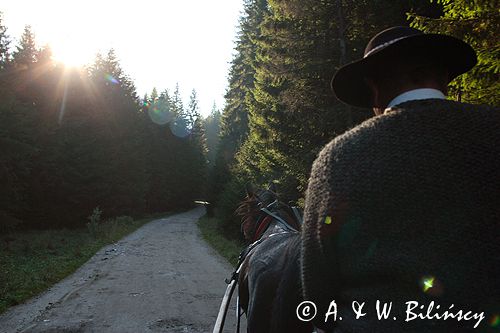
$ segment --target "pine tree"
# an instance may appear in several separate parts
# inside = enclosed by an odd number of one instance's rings
[[[37,55],[38,51],[36,47],[35,36],[31,29],[31,26],[27,25],[24,29],[24,31],[21,37],[20,42],[16,50],[13,55],[13,60],[15,65],[20,68],[27,68],[31,66],[36,63],[37,59]]]
[[[163,112],[164,108],[169,102],[168,92],[166,91],[159,95],[157,89],[153,88],[145,108],[147,117],[144,117],[144,127],[142,135],[144,139],[145,149],[146,156],[144,162],[148,177],[148,189],[146,195],[147,210],[152,212],[159,211],[165,211],[172,208],[171,200],[173,200],[175,194],[172,187],[173,171],[175,167],[175,161],[172,156],[175,154],[173,144],[175,139],[167,127],[170,120],[163,116]]]
[[[267,1],[263,0],[246,0],[244,3],[244,14],[240,20],[240,29],[237,38],[235,50],[236,54],[232,61],[229,76],[229,87],[225,96],[226,104],[223,113],[221,128],[220,152],[225,156],[219,162],[230,166],[234,161],[234,155],[238,149],[245,140],[248,134],[248,122],[249,104],[253,101],[254,97],[252,91],[255,84],[255,69],[257,61],[257,43],[261,38],[261,24],[268,10]]]
[[[95,153],[101,158],[106,158],[105,169],[101,171],[106,180],[101,184],[107,188],[103,192],[109,194],[100,207],[108,207],[108,213],[129,213],[136,209],[140,210],[143,206],[145,193],[147,189],[147,177],[143,164],[144,160],[143,139],[141,135],[142,128],[137,124],[140,124],[139,101],[133,82],[123,71],[113,50],[110,50],[105,58],[99,55],[90,70],[91,84],[94,94],[94,99],[91,104],[91,108],[96,111],[90,113],[92,118],[88,120],[93,127],[89,134],[93,136],[96,142]]]
[[[9,46],[11,41],[10,40],[9,36],[7,34],[7,29],[3,24],[3,14],[4,13],[0,12],[0,71],[6,68],[7,64],[8,64],[10,59]]]
[[[186,116],[188,120],[188,126],[191,132],[190,138],[193,143],[196,150],[203,156],[204,161],[203,163],[205,168],[206,161],[207,147],[206,142],[205,131],[203,125],[203,120],[200,114],[199,106],[199,102],[197,96],[196,90],[193,89],[190,96]]]
[[[187,113],[188,125],[191,132],[189,137],[192,162],[189,172],[193,177],[188,181],[192,184],[192,191],[199,199],[202,193],[205,188],[208,169],[207,152],[207,146],[203,122],[199,110],[199,104],[196,92],[193,88],[189,101]]]
[[[179,84],[177,83],[171,99],[172,112],[173,112],[175,116],[179,117],[183,117],[185,115],[185,111],[184,108],[180,91]]]
[[[140,101],[141,108],[140,109],[141,114],[146,114],[149,106],[150,104],[149,97],[147,93],[146,92]]]
[[[158,92],[156,88],[157,87],[154,87],[151,93],[150,98],[150,102],[152,103],[156,102],[156,101],[159,97]]]
[[[217,149],[219,145],[221,120],[221,114],[214,102],[210,115],[204,120],[204,128],[206,136],[207,146],[208,152],[207,157],[209,162],[209,166],[212,168],[214,167]]]
[[[354,2],[338,0],[319,1],[277,0],[269,2],[268,11],[260,25],[261,35],[256,41],[255,86],[252,90],[253,99],[249,101],[249,136],[237,154],[238,162],[236,168],[242,177],[262,185],[272,180],[279,183],[283,198],[297,202],[304,194],[311,164],[319,151],[327,142],[370,116],[372,111],[349,107],[335,99],[330,88],[331,78],[341,65],[360,57],[368,39],[389,25],[404,24],[406,11],[423,2],[419,0],[398,4],[388,0],[375,2],[364,1]]]
[[[457,0],[438,0],[437,2],[443,5],[444,13],[439,19],[419,15],[414,12],[409,15],[413,26],[427,32],[448,34],[463,40],[470,44],[476,51],[478,58],[478,64],[469,72],[458,77],[450,83],[449,95],[454,99],[472,103],[481,103],[499,106],[500,102],[499,92],[500,88],[500,81],[498,77],[500,70],[500,45],[498,41],[498,33],[500,29],[500,16],[497,5],[494,1],[486,0],[475,1]]]
[[[267,0],[244,0],[244,11],[239,23],[239,30],[235,47],[236,53],[232,61],[229,76],[229,86],[225,96],[225,104],[220,123],[220,139],[216,150],[214,166],[211,170],[210,181],[210,188],[208,200],[214,205],[225,206],[220,200],[220,196],[235,176],[231,171],[235,163],[235,156],[240,147],[247,138],[249,132],[248,121],[249,106],[254,100],[253,90],[255,85],[255,71],[257,60],[257,43],[261,38],[261,24],[268,10]],[[233,201],[219,211],[231,212],[226,216],[231,216],[235,208]]]
[[[274,1],[269,4],[269,13],[261,24],[262,35],[257,44],[257,60],[255,78],[254,99],[250,104],[250,135],[238,154],[238,169],[245,177],[258,184],[268,183],[271,179],[277,181],[286,199],[295,201],[300,198],[305,189],[311,163],[319,150],[325,143],[351,126],[350,110],[335,101],[329,87],[329,83],[340,58],[336,22],[333,18],[336,2],[316,2]]]
[[[42,49],[38,50],[36,58],[37,58],[37,65],[44,66],[49,66],[53,65],[53,54],[50,45],[45,45]],[[45,69],[48,70],[49,68]]]
[[[195,199],[200,197],[202,187],[206,178],[206,150],[204,134],[200,122],[198,103],[195,92],[191,94],[187,109],[184,109],[180,94],[179,86],[177,85],[172,97],[166,89],[160,95],[155,88],[150,95],[147,110],[151,120],[145,124],[145,137],[147,150],[146,165],[149,176],[149,188],[147,196],[147,203],[150,211],[163,211],[174,208],[185,207],[190,207]]]
[[[33,157],[37,152],[37,147],[33,137],[33,133],[36,123],[33,115],[34,111],[33,106],[23,103],[16,99],[7,86],[0,82],[0,152],[0,182],[1,186],[0,197],[0,232],[10,231],[20,224],[24,218],[26,210],[30,208],[26,198],[29,190],[28,186],[29,180],[33,167]]]
[[[189,98],[189,102],[187,112],[188,128],[193,128],[196,119],[200,118],[199,106],[197,105],[199,104],[196,91],[197,90],[193,89]]]

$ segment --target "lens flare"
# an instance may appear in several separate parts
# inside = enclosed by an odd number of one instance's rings
[[[58,121],[59,124],[61,124],[66,110],[66,106],[68,90],[68,82],[66,81],[65,83],[63,97],[61,104]]]
[[[190,133],[186,120],[182,118],[176,118],[175,120],[170,123],[170,127],[172,134],[178,137],[183,138],[187,137]]]
[[[440,280],[433,276],[424,276],[421,280],[420,282],[423,292],[428,294],[432,296],[440,296],[443,294],[444,290],[444,286],[442,282]]]
[[[500,315],[497,314],[492,316],[489,323],[491,327],[495,328],[500,327]]]
[[[151,120],[155,123],[159,125],[164,125],[170,122],[173,118],[173,114],[170,110],[169,105],[165,103],[154,102],[150,104],[146,102],[146,106],[148,107],[148,114]]]
[[[120,82],[110,74],[108,73],[107,72],[104,76],[105,79],[110,82],[114,84],[118,84]]]
[[[423,287],[423,291],[426,292],[431,288],[434,286],[434,277],[424,277],[422,281]]]

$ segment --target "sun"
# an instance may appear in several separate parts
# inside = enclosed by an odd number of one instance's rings
[[[86,50],[82,50],[81,46],[75,45],[71,41],[63,42],[56,42],[50,43],[54,60],[63,64],[69,67],[81,67],[85,65],[90,61],[88,53]]]

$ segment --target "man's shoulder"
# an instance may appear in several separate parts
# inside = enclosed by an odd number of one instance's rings
[[[334,139],[323,148],[317,159],[336,160],[358,158],[366,158],[383,150],[391,149],[404,151],[413,140],[432,140],[433,136],[444,138],[451,136],[455,137],[461,133],[477,135],[492,135],[498,137],[500,133],[498,129],[500,125],[500,109],[492,106],[470,104],[447,100],[429,99],[430,100],[409,101],[392,108],[387,113],[369,119]]]
[[[387,131],[394,133],[403,132],[412,132],[427,131],[435,127],[443,127],[444,124],[453,123],[461,123],[467,121],[475,122],[486,125],[489,122],[497,123],[500,119],[500,108],[487,105],[470,104],[448,100],[432,99],[425,100],[409,101],[388,109],[385,114],[374,117],[367,120],[341,135],[333,139],[324,149],[332,149],[336,146],[356,143],[366,137],[366,138],[382,134]],[[448,127],[449,130],[454,130]]]

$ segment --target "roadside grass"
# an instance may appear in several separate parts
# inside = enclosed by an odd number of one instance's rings
[[[225,237],[219,227],[219,220],[216,218],[211,218],[204,216],[198,220],[197,224],[200,230],[203,237],[216,251],[230,262],[234,266],[236,266],[238,261],[238,257],[244,245],[241,241],[229,239]]]
[[[66,229],[58,230],[42,230],[18,232],[0,236],[0,313],[4,312],[9,307],[20,303],[38,294],[72,273],[89,259],[100,249],[104,246],[117,241],[146,223],[158,218],[166,216],[170,213],[152,215],[142,219],[134,220],[129,217],[120,217],[99,224],[93,236],[86,228],[70,230]]]

